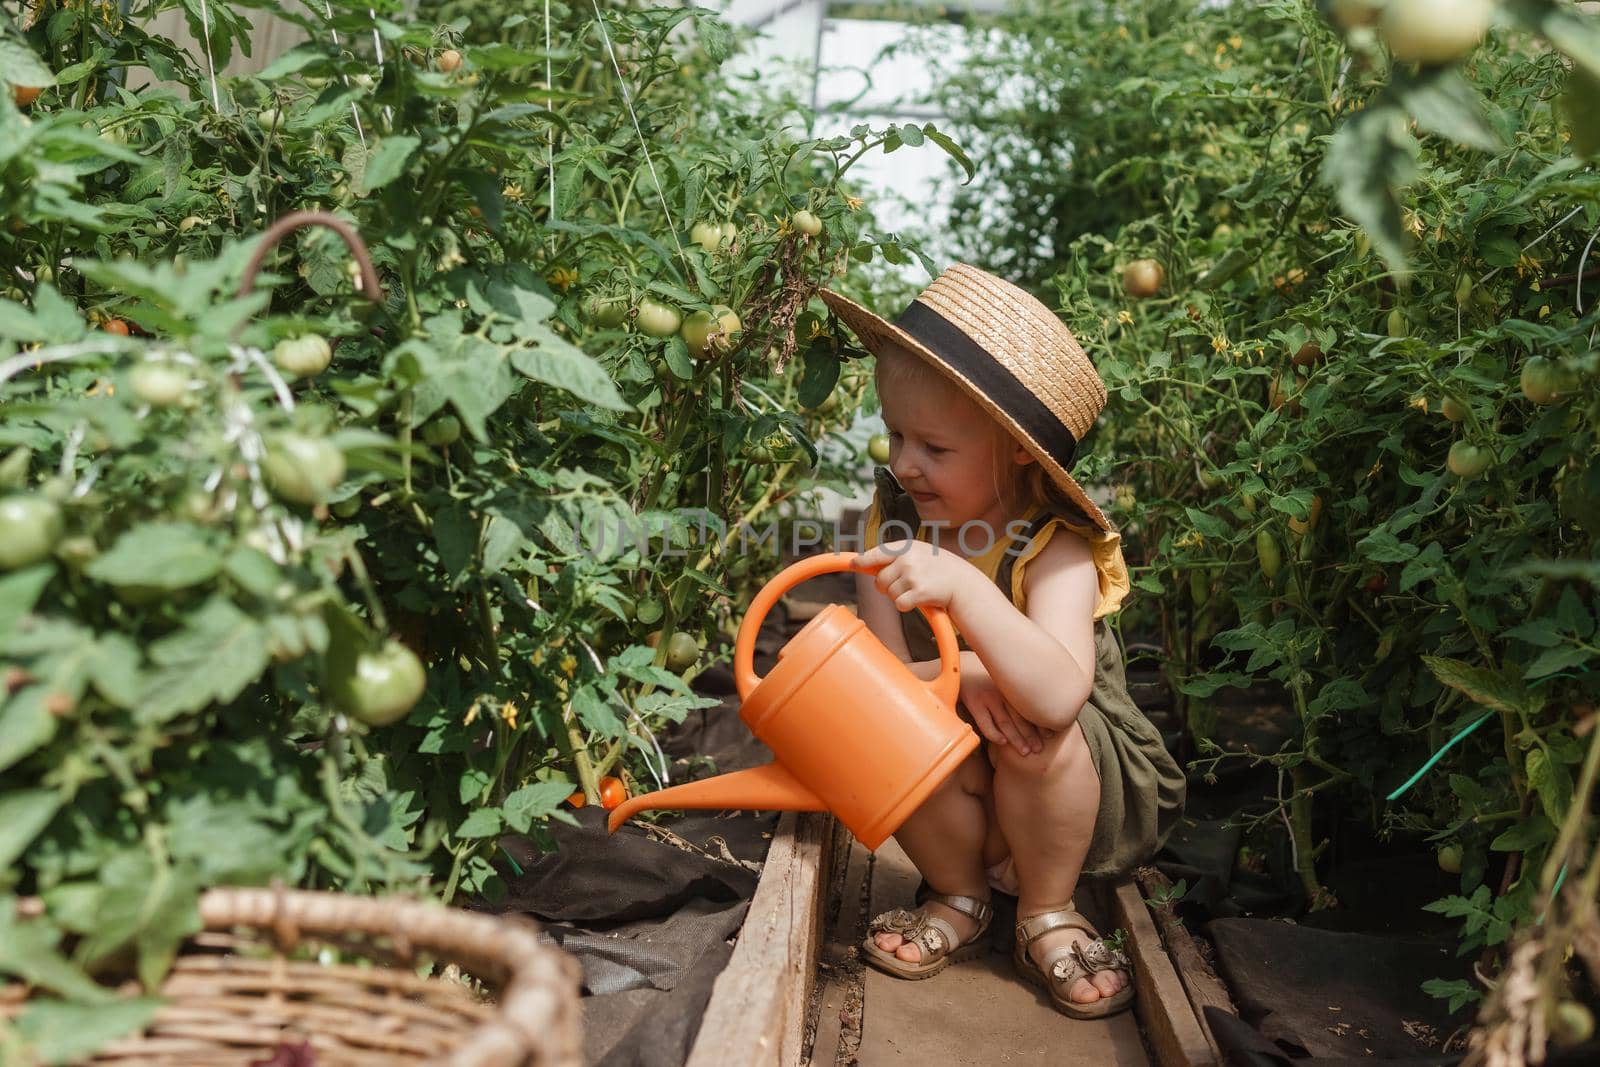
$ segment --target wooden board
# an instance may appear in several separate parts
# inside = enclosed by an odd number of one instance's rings
[[[1157,1067],[1216,1067],[1220,1063],[1193,1009],[1136,884],[1130,879],[1117,884],[1110,896],[1117,923],[1128,933],[1126,948],[1134,964],[1134,977],[1137,993],[1135,1008],[1155,1055]]]
[[[1196,1016],[1217,1060],[1221,1063],[1223,1056],[1205,1016],[1205,1007],[1214,1007],[1237,1017],[1238,1012],[1225,985],[1206,961],[1188,930],[1170,907],[1152,909],[1157,913],[1154,917],[1174,968],[1183,985]],[[1160,900],[1171,888],[1171,883],[1161,872],[1152,867],[1145,867],[1136,873],[1139,887],[1153,900]]]
[[[807,1012],[822,932],[823,892],[827,882],[835,822],[828,814],[787,812],[780,820],[745,921],[728,966],[717,981],[686,1067],[765,1067],[790,1067],[800,1062]]]

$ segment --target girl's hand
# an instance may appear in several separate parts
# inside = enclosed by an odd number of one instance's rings
[[[992,743],[1010,746],[1017,754],[1026,755],[1042,752],[1044,742],[1051,734],[1013,712],[986,671],[964,669],[960,678],[960,701],[964,705],[980,735]]]
[[[851,564],[853,570],[874,573],[876,588],[890,598],[901,613],[929,605],[951,610],[953,603],[977,580],[988,581],[973,565],[956,553],[919,541],[901,541],[888,545],[881,545],[859,555]]]

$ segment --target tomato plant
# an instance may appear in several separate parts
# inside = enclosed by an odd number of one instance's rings
[[[544,19],[431,0],[400,10],[335,0],[297,14],[308,39],[237,77],[210,77],[239,53],[262,6],[211,2],[210,55],[193,55],[116,10],[33,3],[0,24],[0,82],[49,86],[24,115],[0,96],[0,524],[0,656],[22,672],[0,697],[0,809],[10,826],[0,856],[15,892],[82,903],[37,918],[39,945],[89,933],[78,919],[115,905],[139,916],[103,939],[105,956],[127,951],[153,988],[203,886],[286,880],[307,886],[494,896],[502,887],[497,841],[508,831],[538,838],[574,784],[595,800],[658,756],[649,735],[708,703],[688,686],[776,557],[703,532],[709,515],[729,528],[845,480],[853,458],[818,446],[847,416],[816,416],[857,356],[815,296],[853,264],[910,262],[916,248],[883,233],[848,182],[864,154],[925,146],[971,165],[957,144],[931,125],[862,125],[846,135],[797,139],[781,118],[788,107],[722,75],[734,36],[713,12],[671,7],[595,11],[553,5],[549,30],[563,48],[547,56]],[[366,271],[335,227],[298,228],[264,248],[264,231],[302,210],[347,223],[371,255]],[[752,463],[743,449],[778,434],[788,444],[783,463]],[[706,310],[705,360],[693,359],[682,316]],[[802,202],[824,226],[814,235],[783,223]],[[715,247],[676,238],[696,218]],[[651,628],[674,635],[659,648],[641,638]],[[597,529],[641,532],[602,544]],[[178,87],[134,91],[135,78]]]

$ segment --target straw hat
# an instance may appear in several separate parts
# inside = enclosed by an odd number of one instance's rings
[[[1108,392],[1072,332],[1042,302],[1015,286],[971,265],[955,264],[937,277],[892,324],[839,293],[823,289],[822,300],[854,331],[868,350],[875,352],[886,343],[896,344],[919,354],[958,385],[1023,444],[1066,495],[1095,523],[1109,532],[1116,529],[1069,473],[1078,446],[1104,408]]]

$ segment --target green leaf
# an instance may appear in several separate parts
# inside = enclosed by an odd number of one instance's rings
[[[716,63],[721,63],[731,54],[733,42],[732,33],[727,23],[702,9],[696,11],[695,28],[699,41],[710,59]]]
[[[33,1046],[34,1054],[45,1064],[63,1064],[81,1062],[112,1041],[137,1032],[149,1025],[164,1002],[155,998],[137,998],[92,1005],[43,1000],[30,1002],[17,1018],[15,1024],[18,1033]]]
[[[1322,179],[1334,189],[1343,211],[1369,234],[1376,249],[1392,268],[1403,268],[1407,259],[1404,229],[1398,191],[1415,176],[1417,143],[1408,131],[1405,113],[1391,100],[1376,102],[1347,119],[1331,140],[1322,168]]]
[[[585,726],[606,737],[615,737],[623,731],[623,724],[616,714],[610,702],[597,692],[592,684],[581,685],[573,694],[571,702],[574,711]]]
[[[1206,537],[1214,539],[1226,539],[1231,532],[1229,524],[1223,519],[1212,513],[1191,507],[1186,507],[1185,513],[1190,522],[1199,533]]]
[[[1586,648],[1575,645],[1562,645],[1547,650],[1537,657],[1525,670],[1524,677],[1530,679],[1540,678],[1560,672],[1589,661],[1593,656]]]
[[[809,347],[803,357],[803,374],[798,393],[798,401],[802,407],[813,408],[825,403],[837,385],[840,374],[840,361],[827,345],[816,344]]]
[[[165,864],[156,864],[146,852],[130,850],[115,855],[102,867],[101,880],[107,889],[100,926],[85,939],[78,949],[78,958],[85,963],[96,963],[131,943],[137,951],[139,978],[149,990],[158,987],[183,940],[202,929],[198,909],[199,889],[193,873]]]
[[[1491,151],[1501,147],[1501,138],[1489,121],[1482,98],[1457,67],[1450,66],[1429,66],[1412,75],[1403,69],[1396,69],[1392,84],[1401,104],[1424,130],[1474,148]]]
[[[542,326],[538,332],[537,347],[513,349],[510,359],[515,369],[533,380],[565,390],[580,399],[609,410],[629,411],[633,408],[621,395],[610,375],[589,355]]]
[[[519,833],[527,833],[535,820],[544,818],[558,810],[559,806],[573,790],[570,783],[555,781],[533,783],[523,787],[506,797],[503,806],[503,815],[508,826]]]
[[[1453,1015],[1469,1003],[1474,1003],[1482,999],[1482,992],[1470,982],[1464,979],[1449,980],[1434,978],[1422,982],[1421,990],[1436,998],[1448,1000],[1447,1010]]]
[[[28,983],[62,995],[89,1001],[103,1001],[111,998],[111,993],[97,985],[56,950],[63,934],[50,921],[41,918],[24,920],[16,916],[16,903],[13,897],[0,894],[0,973],[16,976]]]
[[[421,144],[420,138],[407,135],[390,135],[380,140],[370,149],[366,159],[358,191],[364,195],[381,188],[398,178],[404,171],[409,158]]]
[[[138,705],[142,695],[141,655],[138,645],[130,638],[120,633],[109,633],[99,638],[87,663],[90,680],[99,694],[112,705],[133,711]]]
[[[962,167],[966,174],[966,180],[962,184],[969,184],[975,176],[975,167],[971,160],[958,144],[946,134],[938,131],[932,122],[921,126],[921,133],[931,140],[948,154]]]
[[[470,577],[472,560],[477,553],[479,528],[475,518],[465,505],[456,504],[438,512],[434,519],[432,533],[439,550],[440,562],[453,577],[453,586]]]
[[[26,87],[47,87],[55,84],[56,78],[48,66],[38,58],[27,45],[10,37],[0,37],[0,84],[8,84]]]
[[[222,562],[209,533],[203,528],[189,524],[168,522],[143,524],[122,535],[110,550],[93,560],[84,570],[91,578],[114,585],[142,587],[169,591],[188,587],[211,579],[220,571]]]
[[[1500,671],[1475,666],[1459,660],[1434,656],[1423,656],[1422,661],[1441,683],[1461,692],[1474,702],[1501,712],[1518,713],[1532,713],[1542,706],[1542,698],[1524,684],[1517,669],[1509,667]]]
[[[1377,527],[1357,543],[1356,547],[1363,557],[1377,563],[1403,563],[1409,561],[1419,553],[1415,545],[1401,541],[1385,527]]]
[[[61,795],[52,790],[34,789],[0,793],[0,869],[10,868],[32,841],[52,820],[62,803]]]
[[[43,591],[55,573],[55,566],[50,563],[45,563],[0,577],[0,637],[5,637],[20,620],[31,612]]]
[[[8,696],[0,690],[0,771],[4,771],[51,740],[57,730],[57,720],[45,707],[46,687],[42,685],[30,685]]]
[[[1538,796],[1546,818],[1554,825],[1562,825],[1571,807],[1574,787],[1569,771],[1564,765],[1551,761],[1543,748],[1535,747],[1526,754],[1525,769],[1530,784]]]
[[[501,812],[498,808],[487,807],[472,811],[457,829],[456,836],[465,839],[473,839],[491,837],[501,832],[503,824]]]
[[[196,711],[214,702],[227,703],[237,698],[244,688],[259,678],[271,662],[265,629],[222,596],[215,596],[190,617],[184,629],[150,645],[150,657],[160,668],[147,675],[143,699],[135,712],[146,722],[163,722],[179,714]]]
[[[1494,839],[1490,844],[1491,849],[1497,851],[1527,851],[1554,840],[1555,836],[1554,826],[1542,812],[1535,812],[1527,819],[1514,825]]]

